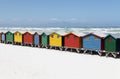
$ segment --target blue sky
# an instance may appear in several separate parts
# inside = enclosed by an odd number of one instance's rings
[[[3,25],[24,25],[43,25],[50,26],[48,25],[59,26],[70,26],[68,25],[75,26],[120,26],[120,0],[0,0],[0,23],[1,27]]]

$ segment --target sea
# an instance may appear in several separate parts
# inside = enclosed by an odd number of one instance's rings
[[[32,33],[36,32],[40,33],[47,32],[58,32],[63,31],[67,33],[72,32],[85,33],[83,34],[96,33],[97,32],[98,34],[98,32],[106,35],[106,36],[110,34],[120,37],[120,27],[0,27],[0,32],[4,32],[4,33],[8,31],[10,31],[14,33],[14,32],[19,31],[23,33],[27,31]]]

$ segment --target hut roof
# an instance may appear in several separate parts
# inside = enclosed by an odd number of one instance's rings
[[[106,38],[109,36],[113,37],[115,39],[120,38],[120,34],[110,34],[105,37]]]
[[[99,32],[93,32],[92,34],[96,35],[100,37],[105,37],[106,35],[106,34]]]
[[[81,37],[85,35],[86,34],[79,32],[81,33],[77,32],[70,32],[65,35],[63,36],[66,36],[70,34],[72,34],[76,36]]]
[[[8,33],[14,34],[12,33],[14,32],[9,31],[5,32]]]
[[[21,32],[17,31],[13,33],[20,33],[21,35]]]
[[[53,33],[54,32],[51,32],[47,31],[49,32],[45,32],[41,33],[44,34],[49,35]]]
[[[34,35],[37,35],[35,34],[39,35],[41,35],[37,32],[35,32]]]
[[[30,32],[25,32],[24,34],[28,33],[32,35],[32,33]]]
[[[56,33],[63,36],[67,34],[65,31],[59,31],[57,32]]]
[[[88,36],[93,35],[99,38],[104,38],[106,35],[102,33],[98,32],[93,32],[88,34],[84,36],[82,37],[84,37]]]
[[[67,33],[63,31],[59,31],[57,32],[52,32],[50,35],[55,33],[56,34],[63,36],[67,34]]]
[[[4,32],[1,32],[0,34],[4,34]]]

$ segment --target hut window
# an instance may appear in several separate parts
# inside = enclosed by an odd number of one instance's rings
[[[108,38],[108,41],[111,42],[112,40],[112,38]]]
[[[87,35],[86,40],[89,40],[89,37]]]
[[[98,37],[94,37],[94,40],[98,40]]]
[[[78,37],[74,36],[74,40],[76,40],[76,38]]]
[[[57,38],[60,38],[60,35],[58,35]]]
[[[51,35],[52,38],[55,36]]]

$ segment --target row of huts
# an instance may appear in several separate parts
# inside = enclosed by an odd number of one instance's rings
[[[107,35],[107,36],[99,34],[91,33],[84,35],[86,34],[74,32],[72,33],[73,32],[68,33],[62,32],[45,33],[39,34],[36,32],[33,34],[32,34],[29,32],[22,33],[18,31],[17,31],[14,33],[13,33],[9,31],[5,33],[0,33],[0,41],[3,43],[7,43],[23,45],[28,45],[42,47],[48,47],[53,48],[51,47],[56,47],[60,48],[61,51],[64,47],[66,51],[68,49],[70,49],[68,48],[75,49],[79,52],[80,49],[95,50],[99,51],[103,51],[112,52],[113,54],[117,54],[114,52],[120,52],[120,38],[115,37],[112,35]]]

